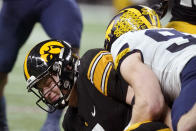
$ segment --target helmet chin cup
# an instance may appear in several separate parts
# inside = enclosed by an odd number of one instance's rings
[[[63,97],[57,101],[56,104],[51,104],[46,101],[43,103],[44,100],[43,99],[39,99],[36,103],[38,107],[39,107],[43,110],[49,113],[53,113],[53,112],[57,110],[55,109],[61,109],[65,108],[68,104],[68,101],[65,101]]]

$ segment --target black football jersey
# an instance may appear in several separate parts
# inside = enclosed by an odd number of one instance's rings
[[[82,57],[80,62],[79,71],[79,76],[77,82],[78,104],[78,114],[84,126],[83,129],[77,129],[80,130],[89,131],[93,130],[106,131],[122,131],[126,126],[130,120],[131,116],[131,107],[124,103],[126,96],[125,96],[127,89],[128,85],[116,71],[113,68],[112,56],[109,52],[102,49],[93,49],[86,52]]]
[[[188,22],[192,24],[196,24],[196,1],[194,0],[173,0],[173,2],[172,11],[171,11],[173,18],[172,16],[172,21],[184,21]]]

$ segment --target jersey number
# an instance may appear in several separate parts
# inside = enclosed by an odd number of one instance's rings
[[[175,38],[180,38],[180,37],[188,40],[186,41],[188,42],[180,43],[175,43],[171,44],[168,48],[167,46],[167,50],[173,53],[174,53],[183,49],[191,45],[196,44],[196,38],[194,38],[194,37],[190,35],[184,34],[175,30],[163,29],[161,30],[147,30],[145,33],[145,34],[153,39],[158,42],[168,41]],[[164,32],[168,34],[167,35],[163,35]]]

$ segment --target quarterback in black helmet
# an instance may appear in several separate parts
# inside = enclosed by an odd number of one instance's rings
[[[78,57],[74,54],[73,54],[71,50],[71,47],[67,42],[63,41],[53,40],[49,40],[40,43],[33,48],[28,54],[25,59],[24,64],[24,74],[27,81],[27,86],[28,92],[32,92],[39,98],[37,102],[36,102],[38,106],[39,106],[43,109],[48,112],[53,112],[56,108],[60,108],[66,106],[67,104],[66,98],[67,99],[72,88],[75,83],[75,82],[77,75],[77,70],[76,66],[78,63]]]
[[[104,130],[109,130],[122,131],[129,122],[131,118],[132,111],[133,97],[134,95],[133,90],[122,78],[119,72],[115,71],[113,60],[111,53],[104,49],[93,49],[86,52],[82,57],[79,62],[77,57],[72,53],[71,48],[68,43],[58,40],[48,40],[36,45],[27,55],[24,64],[24,73],[27,80],[27,87],[28,91],[32,92],[39,97],[37,104],[43,109],[47,111],[48,106],[52,111],[57,108],[65,106],[68,100],[72,105],[76,109],[76,123],[81,123],[78,125],[74,125],[74,130],[93,130],[97,129]],[[156,13],[149,8],[140,6],[137,8],[134,6],[127,16],[131,15],[133,17],[141,14],[141,19],[137,19],[136,22],[139,22],[139,26],[146,27],[160,26],[159,20]],[[159,116],[163,103],[162,99],[155,99],[146,106],[157,107],[146,110],[144,108],[143,116],[147,116],[152,115],[147,113],[155,109],[154,116]],[[63,125],[64,129],[72,123],[67,124],[67,116],[64,120]],[[74,92],[74,89],[78,90],[75,92],[77,97],[75,103],[72,100]],[[151,96],[157,95],[161,96],[160,90]],[[132,97],[127,98],[128,91]],[[149,17],[150,21],[146,21]],[[159,106],[156,106],[157,102]]]
[[[63,126],[64,130],[76,131],[81,130],[87,131],[99,129],[100,130],[109,130],[122,131],[129,124],[132,114],[132,106],[135,105],[134,98],[134,93],[132,89],[125,81],[118,72],[114,71],[112,56],[106,49],[93,49],[89,50],[79,59],[72,52],[71,48],[67,42],[59,40],[48,40],[40,43],[30,50],[25,59],[24,66],[24,72],[27,83],[27,90],[34,93],[38,98],[37,105],[44,110],[48,112],[51,112],[58,108],[63,108],[68,104],[69,106],[64,117]],[[158,125],[150,121],[146,124],[142,121],[137,128],[129,125],[126,129],[127,130],[135,129],[133,130],[148,129],[170,129],[162,123]],[[129,97],[127,97],[127,93],[129,93]]]
[[[71,48],[67,42],[59,40],[48,40],[40,43],[33,48],[26,56],[24,64],[24,72],[27,83],[27,90],[34,93],[38,98],[37,105],[44,110],[48,112],[51,112],[58,108],[63,108],[68,104],[69,106],[64,118],[63,125],[64,130],[76,131],[81,130],[88,131],[97,129],[110,131],[111,130],[119,131],[126,130],[136,130],[145,129],[150,130],[157,129],[170,129],[162,123],[159,125],[150,121],[146,124],[146,122],[136,123],[138,129],[135,125],[131,126],[129,124],[132,114],[132,106],[135,105],[134,98],[134,93],[132,89],[125,81],[118,72],[114,71],[112,56],[106,49],[93,49],[89,50],[79,59],[72,52]],[[127,93],[129,93],[129,97],[127,97]]]
[[[24,64],[24,74],[27,81],[27,91],[35,94],[38,98],[36,103],[39,107],[48,112],[52,112],[59,108],[64,108],[68,103],[69,107],[64,118],[63,125],[64,129],[73,131],[84,130],[91,130],[99,128],[100,129],[122,131],[130,120],[131,112],[131,107],[125,103],[128,86],[126,82],[113,70],[112,56],[109,52],[103,49],[94,49],[87,52],[85,54],[79,61],[78,57],[72,52],[72,48],[67,42],[59,40],[48,40],[40,43],[30,50],[25,59]],[[114,96],[116,99],[112,99],[106,96]],[[129,101],[133,101],[131,97]]]

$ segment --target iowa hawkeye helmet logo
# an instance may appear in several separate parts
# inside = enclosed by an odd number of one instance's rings
[[[52,64],[58,59],[60,54],[65,47],[66,43],[68,47],[66,47],[71,49],[71,46],[67,43],[63,41],[51,40],[47,40],[38,44],[30,50],[28,54],[26,55],[24,63],[24,70],[25,78],[28,79],[32,76],[38,77],[39,75],[48,69],[51,65]]]
[[[63,44],[59,43],[61,42],[53,41],[52,41],[45,43],[40,49],[40,54],[42,59],[46,62],[47,62],[53,59],[54,55],[56,55],[60,53],[62,47],[63,48],[64,47]]]

